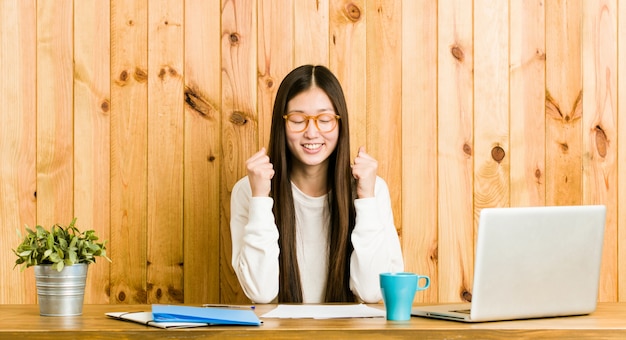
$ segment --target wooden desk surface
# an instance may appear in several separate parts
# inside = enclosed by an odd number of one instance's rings
[[[110,339],[156,339],[165,338],[206,339],[210,338],[283,339],[301,339],[314,337],[324,339],[344,338],[365,339],[378,339],[386,337],[400,338],[439,339],[445,338],[466,339],[539,338],[544,339],[553,338],[626,339],[626,303],[600,303],[593,315],[471,324],[414,317],[405,322],[391,322],[381,318],[316,320],[310,319],[263,319],[263,326],[214,326],[190,329],[166,330],[111,319],[105,316],[104,312],[127,311],[150,311],[150,305],[84,305],[83,316],[69,317],[44,317],[39,315],[38,305],[0,305],[0,339],[63,339],[67,338]],[[257,305],[256,314],[261,315],[275,307],[274,305]],[[383,305],[376,305],[378,309]]]

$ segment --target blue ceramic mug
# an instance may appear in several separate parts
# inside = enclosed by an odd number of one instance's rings
[[[380,273],[380,284],[383,300],[385,307],[387,320],[400,321],[410,320],[411,312],[414,297],[417,291],[423,290],[428,288],[430,284],[430,279],[428,276],[405,272],[397,273]]]

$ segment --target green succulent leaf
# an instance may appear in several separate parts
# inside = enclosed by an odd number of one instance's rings
[[[52,268],[60,272],[64,267],[64,262],[62,261],[61,261],[54,263],[52,266]]]
[[[47,249],[47,251],[46,249],[42,258],[43,259],[49,258],[52,253],[53,253],[53,249]]]

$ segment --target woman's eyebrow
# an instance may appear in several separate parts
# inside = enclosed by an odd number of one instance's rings
[[[319,109],[315,112],[319,113],[328,112],[335,112],[333,108],[321,108],[323,109]],[[307,111],[300,109],[293,109],[291,110],[290,110],[286,113],[307,113]]]

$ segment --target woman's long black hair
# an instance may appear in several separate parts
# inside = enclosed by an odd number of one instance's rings
[[[327,177],[329,191],[328,200],[330,214],[328,272],[325,294],[325,302],[353,302],[356,298],[349,288],[350,266],[350,258],[353,248],[350,238],[355,222],[353,183],[350,164],[349,124],[347,108],[343,91],[338,80],[329,69],[323,66],[303,65],[290,72],[281,83],[274,103],[268,154],[275,170],[271,188],[271,195],[274,200],[273,210],[279,233],[279,245],[280,249],[279,262],[280,272],[278,302],[302,302],[302,287],[300,279],[296,248],[296,221],[290,176],[293,156],[287,147],[286,128],[283,116],[286,112],[288,103],[294,96],[315,86],[321,89],[328,95],[337,115],[342,116],[338,122],[339,134],[337,146],[330,156]]]

